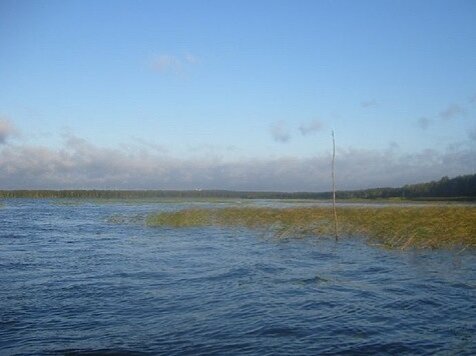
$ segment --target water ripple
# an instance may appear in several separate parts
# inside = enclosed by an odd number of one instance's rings
[[[473,250],[458,254],[450,251],[391,251],[368,246],[358,239],[326,240],[306,239],[278,241],[251,230],[215,228],[147,229],[142,220],[150,211],[171,211],[189,207],[186,202],[170,203],[58,204],[55,200],[9,200],[0,212],[0,354],[5,355],[183,355],[240,354],[245,355],[332,354],[470,354],[476,354],[476,257]]]

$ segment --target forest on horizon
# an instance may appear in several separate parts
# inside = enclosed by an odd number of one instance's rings
[[[216,190],[0,190],[0,198],[91,198],[114,199],[170,198],[231,198],[254,199],[330,199],[333,192],[271,192]],[[407,185],[397,188],[388,187],[343,191],[336,191],[337,199],[386,199],[391,198],[414,199],[442,199],[447,198],[453,200],[458,198],[462,200],[474,200],[476,196],[476,174],[458,176],[453,178],[443,177],[437,181]]]

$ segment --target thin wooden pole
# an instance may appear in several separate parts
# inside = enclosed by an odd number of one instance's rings
[[[336,198],[335,177],[335,139],[334,130],[332,130],[333,151],[332,162],[332,187],[333,195],[332,193],[333,199],[333,209],[334,217],[335,235],[335,239],[338,240],[338,223],[336,207]]]

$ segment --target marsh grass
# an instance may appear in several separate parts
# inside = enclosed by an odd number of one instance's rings
[[[462,247],[476,247],[476,207],[470,206],[441,206],[400,207],[396,206],[378,207],[338,207],[339,219],[339,230],[341,235],[354,236],[363,236],[387,247],[404,249],[412,247],[419,248]],[[273,231],[274,235],[278,237],[300,236],[304,235],[325,236],[334,236],[334,217],[333,209],[329,207],[305,207],[280,209],[276,208],[261,208],[245,207],[239,208],[205,209],[189,209],[176,212],[152,214],[147,217],[146,222],[148,226],[192,227],[197,226],[242,226]]]

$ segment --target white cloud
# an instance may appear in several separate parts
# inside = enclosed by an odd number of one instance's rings
[[[321,121],[316,119],[310,122],[303,124],[299,127],[299,129],[302,135],[306,135],[318,132],[322,130],[324,126],[322,122]]]
[[[197,64],[199,62],[198,58],[194,55],[190,53],[186,53],[184,57],[184,60],[189,63],[192,64]]]
[[[16,134],[17,132],[16,128],[14,126],[9,120],[5,119],[0,119],[0,145],[6,144],[8,138]]]
[[[448,120],[458,117],[465,116],[466,114],[466,110],[459,105],[457,104],[449,104],[444,110],[440,111],[438,115],[441,119]]]
[[[369,108],[374,107],[378,105],[377,101],[374,99],[370,100],[367,100],[363,101],[360,103],[361,107],[365,108]]]
[[[151,65],[154,70],[162,74],[169,73],[178,74],[182,74],[185,70],[187,68],[198,63],[198,59],[194,54],[187,53],[183,56],[178,56],[167,54],[161,54],[153,58]]]
[[[417,120],[417,124],[421,129],[425,130],[432,124],[432,120],[426,117],[421,117]]]
[[[471,141],[475,141],[476,143],[476,127],[473,128],[473,129],[468,132],[468,135]]]
[[[327,154],[305,159],[296,157],[269,159],[243,159],[236,161],[227,161],[207,155],[203,158],[183,159],[162,155],[153,150],[108,148],[97,146],[83,139],[70,135],[65,138],[64,146],[60,149],[23,145],[5,145],[0,151],[0,188],[5,189],[71,189],[75,188],[116,189],[193,189],[271,190],[286,191],[327,191],[331,188],[330,171],[331,155]],[[352,189],[385,186],[394,186],[437,179],[446,175],[451,176],[473,173],[476,166],[476,149],[463,147],[459,149],[443,152],[428,150],[412,154],[401,154],[395,149],[381,151],[371,150],[347,149],[338,150],[336,162],[337,189]]]
[[[138,137],[131,137],[133,141],[136,145],[138,147],[141,149],[150,149],[158,153],[165,153],[168,151],[167,148],[162,145],[157,144],[153,142],[148,141]],[[124,147],[129,148],[134,148],[133,145],[127,144],[123,144]]]
[[[270,128],[270,133],[273,139],[277,142],[285,143],[289,141],[291,137],[290,131],[286,126],[284,122],[280,121],[272,124]]]
[[[215,157],[220,156],[222,152],[232,152],[237,150],[237,147],[233,145],[218,145],[206,143],[204,144],[194,145],[188,146],[188,150],[190,153],[197,154],[201,154],[214,155]]]
[[[391,151],[400,149],[400,145],[396,142],[394,141],[390,141],[388,145],[388,150],[390,150]]]
[[[152,61],[152,65],[154,69],[160,72],[166,72],[171,71],[175,72],[180,71],[181,67],[181,63],[180,63],[179,59],[174,56],[163,54],[158,56]]]

